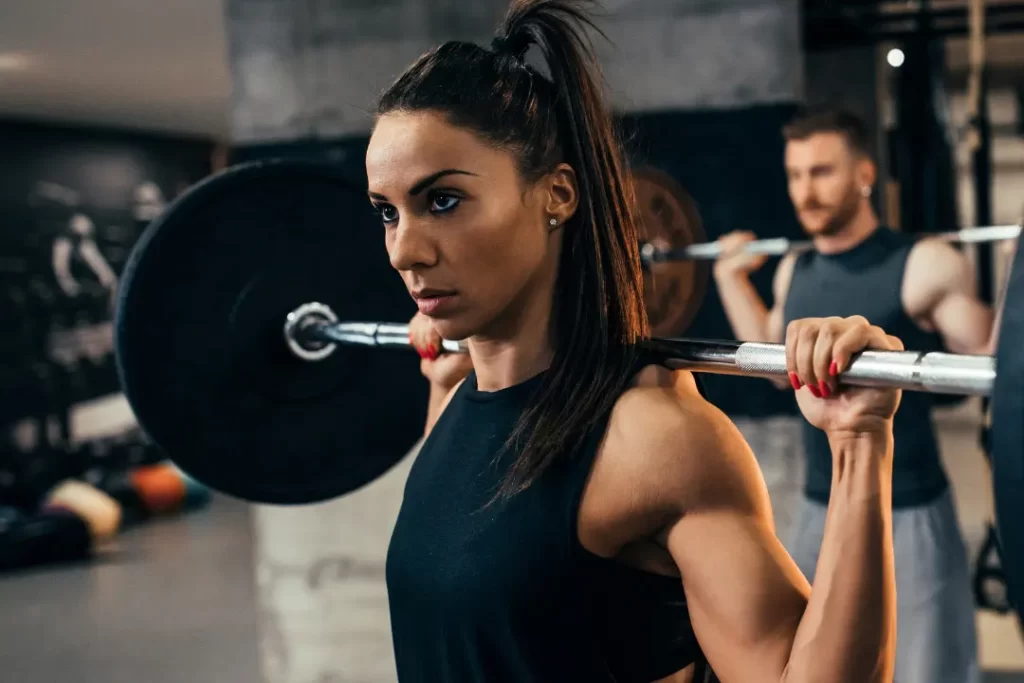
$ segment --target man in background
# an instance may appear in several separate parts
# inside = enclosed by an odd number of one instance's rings
[[[748,232],[732,233],[721,238],[724,256],[716,262],[714,274],[723,307],[738,340],[780,342],[790,321],[803,318],[860,315],[902,340],[906,348],[918,350],[945,348],[954,353],[988,354],[994,351],[994,312],[977,297],[975,276],[963,255],[946,242],[912,237],[881,226],[870,200],[877,171],[870,154],[864,123],[852,114],[830,109],[807,110],[785,127],[785,159],[789,193],[801,225],[814,244],[811,251],[787,254],[779,263],[773,281],[774,306],[767,308],[748,277],[764,263],[766,257],[742,253],[742,246],[756,237]],[[949,483],[940,458],[930,395],[919,392],[905,392],[894,422],[895,445],[892,496],[898,606],[896,681],[903,683],[973,683],[979,680],[974,610],[967,556]],[[826,435],[801,418],[806,475],[788,549],[808,579],[813,581],[832,483],[832,457]],[[799,388],[820,397],[827,386]]]

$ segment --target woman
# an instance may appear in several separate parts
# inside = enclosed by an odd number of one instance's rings
[[[600,90],[592,51],[582,37],[587,21],[578,0],[516,0],[492,49],[452,41],[417,60],[382,96],[366,159],[370,198],[380,215],[391,262],[420,308],[411,335],[432,385],[426,440],[414,464],[388,554],[387,579],[397,669],[401,683],[702,680],[708,664],[722,681],[886,681],[893,667],[894,591],[889,509],[893,414],[899,402],[898,390],[838,390],[837,379],[859,349],[900,349],[900,342],[861,319],[798,320],[788,331],[787,354],[794,389],[808,384],[825,398],[797,391],[803,414],[830,435],[836,466],[830,520],[813,591],[775,538],[767,494],[753,455],[732,423],[699,395],[692,375],[651,365],[636,344],[647,335],[636,232],[622,155]],[[470,358],[438,357],[440,339],[468,339]],[[529,46],[540,48],[546,76],[522,59]]]

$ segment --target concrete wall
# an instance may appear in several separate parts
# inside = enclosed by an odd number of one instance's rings
[[[466,39],[487,45],[507,7],[507,0],[435,0],[429,3],[412,0],[391,0],[335,2],[331,0],[230,0],[227,4],[233,96],[232,123],[234,142],[244,144],[311,137],[336,137],[369,131],[375,97],[414,59],[437,43],[451,39]],[[612,0],[597,21],[611,42],[596,42],[616,106],[630,112],[673,108],[722,108],[799,100],[803,86],[797,0],[720,0],[716,1]]]

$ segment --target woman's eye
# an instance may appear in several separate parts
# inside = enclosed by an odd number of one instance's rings
[[[431,211],[437,213],[441,213],[449,211],[455,208],[460,203],[460,198],[453,195],[439,193],[431,196]]]
[[[394,206],[386,205],[376,205],[375,209],[380,216],[382,221],[385,223],[390,223],[397,220],[397,211]]]

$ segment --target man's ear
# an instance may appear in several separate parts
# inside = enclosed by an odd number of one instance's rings
[[[576,174],[573,168],[567,164],[561,163],[545,177],[544,186],[546,194],[544,205],[545,215],[556,221],[556,225],[560,226],[566,223],[576,212],[579,202],[579,191]]]
[[[875,184],[877,180],[877,166],[871,158],[865,155],[858,157],[856,168],[856,177],[859,188],[872,188]]]

